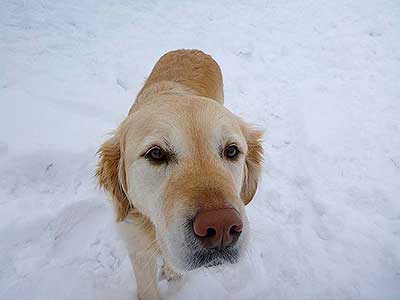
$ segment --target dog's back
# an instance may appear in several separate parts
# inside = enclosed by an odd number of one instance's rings
[[[222,104],[224,103],[223,83],[222,74],[220,68],[214,59],[210,56],[199,50],[177,50],[166,53],[159,59],[138,95],[137,102],[144,101],[140,98],[147,98],[142,96],[148,92],[149,88],[157,85],[160,86],[153,91],[158,93],[160,90],[176,88],[177,86],[181,86],[189,92],[196,95],[212,99]],[[139,103],[135,103],[130,112],[131,113]]]

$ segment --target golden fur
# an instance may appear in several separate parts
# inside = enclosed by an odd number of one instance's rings
[[[199,96],[206,97],[223,104],[224,100],[223,91],[223,84],[221,71],[218,65],[211,57],[198,50],[177,50],[169,52],[160,58],[138,95],[137,100],[132,107],[129,114],[139,107],[147,99],[154,93],[161,94],[173,93],[177,90],[189,91]],[[99,180],[100,185],[111,194],[118,207],[117,220],[122,221],[127,215],[130,209],[128,200],[123,188],[124,184],[124,177],[123,162],[121,159],[121,145],[123,141],[124,124],[122,124],[113,137],[104,143],[100,148],[98,152],[100,160],[96,174]],[[261,143],[262,135],[262,131],[249,129],[247,125],[241,121],[240,125],[244,135],[246,135],[248,144],[248,152],[246,160],[246,179],[243,184],[243,188],[241,192],[242,199],[246,205],[251,201],[256,191],[262,162],[262,154],[263,152]],[[154,84],[161,84],[158,89],[154,89]],[[151,88],[150,95],[146,94],[146,89]],[[184,85],[183,89],[178,85]]]
[[[152,208],[145,210],[148,204],[137,198],[140,193],[132,185],[132,168],[143,168],[140,162],[140,147],[149,135],[162,132],[175,131],[181,127],[178,139],[191,155],[181,160],[166,182],[165,186],[158,196],[164,199],[162,217],[166,219],[166,224],[161,231],[168,230],[170,221],[178,218],[182,211],[191,212],[201,207],[208,208],[219,207],[227,199],[236,207],[248,204],[256,192],[261,169],[263,151],[261,143],[262,132],[251,127],[223,107],[224,100],[222,75],[219,66],[211,57],[198,50],[178,50],[167,53],[159,59],[138,95],[128,115],[111,138],[102,145],[98,152],[100,159],[96,173],[100,186],[110,193],[116,205],[117,219],[120,222],[130,217],[141,228],[138,232],[147,236],[151,242],[144,248],[152,246],[153,252],[165,249],[165,245],[157,239],[156,219],[152,215]],[[214,154],[211,141],[216,134],[215,129],[219,123],[224,128],[228,128],[230,133],[244,141],[242,147],[245,154],[242,170],[230,169]],[[139,295],[147,299],[158,299],[158,292],[148,294],[139,284],[138,280]],[[241,188],[236,183],[238,176],[231,174],[242,174]],[[139,268],[135,258],[131,258],[134,269]]]

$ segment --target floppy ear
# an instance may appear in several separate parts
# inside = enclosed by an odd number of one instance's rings
[[[130,204],[126,194],[126,182],[124,161],[121,155],[121,138],[119,134],[116,134],[104,143],[97,152],[100,158],[96,172],[99,183],[100,186],[110,193],[117,207],[117,221],[123,221],[129,212]]]
[[[243,133],[246,139],[248,147],[248,151],[245,158],[244,175],[243,183],[241,191],[241,198],[246,206],[253,198],[256,192],[261,171],[263,158],[263,154],[262,141],[263,131],[251,127],[242,121],[240,121],[240,126]]]

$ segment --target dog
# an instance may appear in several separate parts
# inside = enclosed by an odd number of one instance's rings
[[[223,79],[220,67],[212,57],[198,50],[177,50],[166,53],[159,59],[138,95],[126,118],[110,138],[98,149],[99,161],[96,173],[99,183],[112,197],[116,210],[118,230],[126,245],[136,279],[138,297],[142,300],[160,300],[159,290],[157,286],[159,257],[163,260],[160,275],[169,280],[181,278],[183,272],[202,267],[210,267],[225,263],[236,263],[245,250],[249,235],[248,220],[244,208],[254,197],[261,172],[263,156],[262,131],[251,126],[224,107]]]

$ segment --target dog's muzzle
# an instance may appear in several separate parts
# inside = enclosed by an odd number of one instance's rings
[[[187,265],[192,269],[203,267],[210,267],[225,263],[237,263],[239,256],[239,248],[237,244],[243,229],[243,223],[239,214],[236,209],[229,205],[225,205],[221,208],[216,209],[200,210],[193,220],[188,221],[186,228],[186,245],[189,251],[185,259]]]

